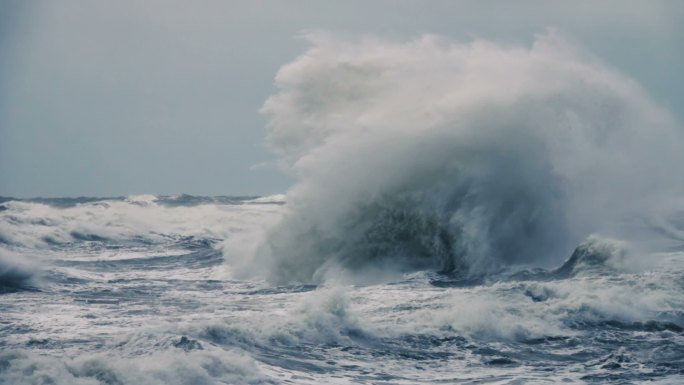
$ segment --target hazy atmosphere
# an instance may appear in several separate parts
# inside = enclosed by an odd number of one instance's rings
[[[684,379],[684,1],[141,1],[0,1],[0,385],[250,385],[597,384],[680,385]]]
[[[475,38],[488,38],[503,44],[530,45],[535,34],[554,28],[618,70],[639,81],[649,94],[681,119],[684,108],[684,25],[684,8],[679,1],[575,1],[571,2],[519,1],[513,6],[507,1],[251,1],[202,1],[198,2],[154,1],[8,1],[0,3],[0,195],[17,197],[106,196],[141,194],[261,195],[285,191],[293,182],[274,166],[273,157],[264,144],[265,118],[258,113],[266,98],[275,92],[274,79],[277,69],[300,54],[308,44],[297,37],[310,30],[324,31],[344,39],[370,35],[401,42],[427,33],[466,43]]]

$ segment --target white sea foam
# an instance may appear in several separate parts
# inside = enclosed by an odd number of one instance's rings
[[[253,360],[241,353],[208,347],[204,350],[184,351],[173,348],[137,356],[124,357],[114,354],[94,354],[73,359],[60,359],[48,356],[43,356],[27,351],[0,352],[0,363],[2,367],[0,378],[0,385],[23,385],[48,383],[58,385],[134,384],[144,385],[237,383],[241,384],[266,382],[266,378],[260,372]]]
[[[404,333],[411,334],[449,335],[454,333],[479,339],[508,340],[526,340],[551,336],[575,336],[582,332],[576,325],[588,324],[592,325],[607,321],[613,321],[625,323],[645,322],[662,318],[663,322],[682,322],[679,318],[670,321],[665,315],[684,309],[684,291],[675,283],[680,275],[657,274],[635,275],[626,274],[618,276],[589,277],[543,282],[502,282],[491,285],[466,288],[439,289],[435,288],[409,289],[405,287],[388,287],[383,290],[369,288],[360,290],[351,301],[360,303],[349,310],[364,315],[366,325],[375,325],[367,332],[375,334],[395,335]],[[383,307],[372,309],[379,303],[383,303]]]

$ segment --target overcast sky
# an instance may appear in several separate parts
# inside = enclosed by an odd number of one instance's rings
[[[534,34],[553,27],[639,82],[657,101],[684,122],[684,1],[409,1],[395,0],[373,1],[142,1],[47,0],[43,1],[0,0],[0,196],[108,196],[150,193],[156,194],[257,195],[284,192],[292,182],[271,165],[273,158],[263,144],[265,119],[258,112],[265,99],[276,91],[272,83],[277,69],[305,50],[305,43],[295,37],[303,30],[322,30],[350,38],[370,34],[401,41],[429,32],[465,42],[476,36],[513,44],[529,44]]]

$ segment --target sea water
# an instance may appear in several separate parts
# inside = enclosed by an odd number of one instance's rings
[[[237,238],[248,249],[251,236],[280,219],[285,207],[282,195],[258,199],[240,197],[136,196],[125,198],[98,198],[5,200],[0,206],[0,285],[0,384],[79,384],[368,383],[391,384],[442,383],[680,383],[684,378],[684,252],[671,251],[649,256],[649,263],[636,268],[615,244],[593,238],[559,269],[531,268],[466,280],[454,274],[422,271],[399,274],[371,284],[338,282],[275,284],[260,278],[230,278],[238,274],[226,263],[238,246],[226,242]]]

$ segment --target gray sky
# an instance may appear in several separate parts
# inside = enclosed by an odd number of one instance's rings
[[[276,91],[272,82],[277,69],[301,53],[306,45],[294,37],[302,30],[326,30],[346,37],[371,34],[393,39],[408,39],[429,32],[460,40],[482,37],[504,42],[528,44],[536,33],[552,27],[569,36],[613,66],[639,81],[656,100],[684,122],[684,1],[416,1],[394,0],[370,1],[186,1],[0,0],[0,195],[21,197],[40,196],[105,196],[147,193],[161,194],[244,195],[284,192],[292,182],[269,165],[273,158],[262,144],[265,119],[257,112],[266,98]]]

